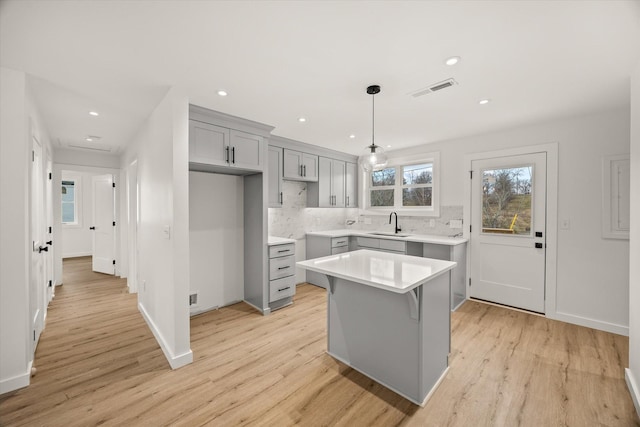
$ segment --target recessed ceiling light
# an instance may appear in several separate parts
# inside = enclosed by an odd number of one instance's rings
[[[351,139],[355,139],[356,136],[354,134],[350,134],[352,135],[349,135],[350,140]]]
[[[488,99],[483,99],[479,101],[480,106],[481,105],[485,105],[489,103],[491,101]]]
[[[385,147],[390,148],[391,148],[391,145],[388,145]]]
[[[94,116],[99,116],[99,113],[95,111],[91,111],[90,110],[89,115]]]
[[[298,120],[300,123],[303,123],[307,121],[308,120],[304,117],[299,117]]]
[[[445,64],[451,66],[457,64],[460,60],[461,58],[457,56],[454,56],[447,59],[446,58]]]
[[[228,95],[228,93],[224,90],[220,90],[216,93],[220,96],[223,97]]]
[[[94,141],[93,140],[93,138],[89,137],[85,138],[85,141],[90,142]]]

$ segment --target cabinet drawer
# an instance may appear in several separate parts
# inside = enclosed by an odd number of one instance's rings
[[[280,279],[269,281],[270,291],[270,295],[269,302],[273,302],[287,297],[294,296],[296,287],[295,280],[295,276],[291,276]]]
[[[347,237],[341,237],[337,238],[332,238],[331,243],[331,247],[333,248],[345,246],[348,246],[349,242],[349,238]]]
[[[331,253],[333,255],[344,253],[349,251],[349,247],[347,246],[339,246],[341,247],[336,247],[332,248]]]
[[[385,250],[398,252],[402,252],[402,253],[406,252],[406,242],[402,241],[394,240],[390,240],[380,239],[379,243],[379,247],[381,250]]]
[[[294,275],[295,271],[295,256],[292,255],[290,256],[270,259],[269,263],[270,269],[269,279],[272,280]]]
[[[287,256],[295,254],[295,244],[284,244],[282,245],[269,246],[269,258],[273,258]]]
[[[380,239],[361,237],[357,237],[357,243],[359,247],[364,248],[374,248],[376,249],[380,247]]]

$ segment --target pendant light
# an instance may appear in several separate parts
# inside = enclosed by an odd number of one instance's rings
[[[374,96],[380,92],[380,85],[372,85],[367,88],[367,93],[372,95],[372,138],[371,145],[367,146],[360,157],[360,166],[367,172],[384,168],[388,164],[388,159],[382,147],[375,144],[375,103]]]

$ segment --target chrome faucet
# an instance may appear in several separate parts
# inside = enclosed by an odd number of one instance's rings
[[[398,217],[396,212],[391,212],[389,219],[389,224],[393,223],[392,222],[392,217],[395,213],[395,232],[396,234],[401,231],[401,228],[398,227]]]

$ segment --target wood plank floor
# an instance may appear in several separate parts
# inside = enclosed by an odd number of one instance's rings
[[[136,296],[127,294],[124,280],[90,272],[89,257],[64,261],[64,286],[57,288],[36,355],[35,364],[38,370],[29,387],[0,397],[0,426],[26,425],[69,426],[111,425],[126,426],[144,425],[225,426],[243,425],[376,426],[640,426],[624,381],[623,370],[628,364],[628,338],[468,300],[452,317],[452,351],[449,374],[425,407],[420,408],[326,355],[326,291],[307,284],[298,287],[294,305],[264,317],[242,303],[194,317],[191,321],[191,340],[195,363],[172,372],[136,307]]]

